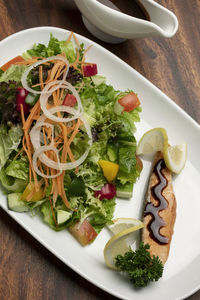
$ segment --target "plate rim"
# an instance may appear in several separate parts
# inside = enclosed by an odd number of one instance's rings
[[[196,120],[195,120],[177,104],[170,98],[165,94],[151,82],[137,71],[129,65],[116,55],[102,46],[86,37],[82,36],[81,34],[75,33],[77,37],[85,40],[89,43],[91,43],[101,48],[103,51],[108,53],[115,57],[119,62],[124,64],[127,69],[127,66],[130,70],[135,72],[136,76],[144,80],[157,92],[163,96],[166,100],[171,105],[177,110],[186,118],[190,121],[192,126],[194,126],[200,134],[200,126]],[[31,229],[27,228],[23,221],[19,220],[15,214],[13,214],[4,208],[0,202],[0,205],[5,212],[9,214],[12,218],[30,234],[43,245],[46,249],[52,253],[65,264],[68,265],[71,269],[90,282],[96,286],[109,293],[119,298],[119,294],[112,290],[103,286],[82,272],[77,269],[74,265],[70,263],[70,261],[66,262],[54,249],[49,249],[48,245],[41,239],[39,235],[34,233]],[[51,26],[39,26],[21,30],[6,37],[0,41],[0,47],[5,42],[12,38],[22,34],[29,31],[56,30],[68,33],[70,32],[69,30],[57,27]],[[198,286],[194,289],[186,294],[182,295],[182,297],[187,297],[198,291],[200,288],[200,281]],[[181,299],[180,297],[175,299]],[[124,299],[129,299],[127,298],[121,298]]]

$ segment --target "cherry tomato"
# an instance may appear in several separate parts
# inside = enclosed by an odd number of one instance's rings
[[[132,92],[130,93],[118,100],[119,104],[124,107],[124,111],[129,112],[131,111],[141,104],[137,96],[134,92]]]
[[[75,96],[71,94],[67,94],[65,98],[66,99],[64,99],[62,104],[66,106],[74,107],[77,102],[77,100]]]

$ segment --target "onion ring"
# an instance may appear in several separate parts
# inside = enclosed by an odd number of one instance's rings
[[[56,81],[51,82],[45,86],[45,87],[43,90],[44,92],[40,97],[40,105],[43,112],[46,116],[49,119],[55,122],[68,122],[73,120],[79,117],[83,113],[83,109],[81,101],[78,93],[74,87],[69,83],[65,81],[61,83],[60,82],[59,80],[54,80]],[[47,90],[50,94],[52,91],[55,91],[55,87],[51,88],[53,89],[48,89],[52,86],[56,85],[57,84],[56,89],[60,88],[64,88],[70,90],[76,98],[78,105],[78,109],[76,110],[73,108],[68,106],[64,106],[62,107],[66,107],[70,110],[66,112],[75,115],[72,117],[65,118],[54,116],[51,112],[51,110],[46,109],[46,105],[48,101],[48,98],[52,95],[45,93]],[[59,109],[59,111],[63,111],[64,112],[66,110]]]
[[[41,64],[46,62],[56,60],[60,60],[66,63],[67,67],[67,69],[64,74],[62,80],[60,80],[60,83],[61,85],[64,80],[65,82],[68,73],[69,67],[69,62],[65,57],[61,56],[51,56],[51,57],[43,59],[44,60],[39,60],[39,61],[33,64],[23,73],[21,81],[24,88],[28,91],[35,94],[47,94],[51,92],[48,91],[37,91],[29,87],[27,83],[27,78],[31,70]],[[50,91],[52,92],[56,90],[60,87],[55,87],[55,88],[53,91],[53,89]]]
[[[33,167],[36,173],[42,177],[45,178],[55,178],[59,176],[60,174],[61,176],[62,171],[60,168],[59,171],[57,174],[52,175],[48,175],[44,174],[41,172],[40,171],[37,166],[37,159],[39,158],[41,161],[40,156],[45,154],[42,154],[42,152],[51,150],[55,152],[57,157],[58,163],[59,165],[59,156],[58,151],[55,147],[51,146],[42,146],[40,147],[34,152],[33,157]]]

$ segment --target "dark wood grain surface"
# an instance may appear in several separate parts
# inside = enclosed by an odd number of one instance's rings
[[[86,29],[83,25],[80,14],[72,0],[0,0],[0,40],[15,32],[31,27],[49,25],[68,29],[83,35],[99,43],[122,59],[142,74],[171,98],[191,116],[200,123],[200,0],[162,0],[156,1],[170,9],[177,15],[179,22],[179,29],[176,35],[171,39],[155,38],[136,40],[129,40],[119,45],[109,45],[95,39]],[[4,212],[0,208],[0,300],[55,300],[59,299],[76,300],[80,299],[84,300],[117,299],[89,283],[67,267],[44,248]],[[189,300],[200,300],[200,291],[187,299]]]

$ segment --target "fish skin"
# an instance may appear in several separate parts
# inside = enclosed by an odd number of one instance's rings
[[[148,228],[148,224],[153,218],[151,214],[148,214],[143,218],[144,226],[142,233],[142,241],[146,244],[150,245],[149,253],[150,251],[151,256],[158,256],[164,265],[166,261],[167,261],[170,249],[171,240],[174,230],[174,226],[176,218],[176,198],[173,190],[172,179],[172,174],[170,170],[166,168],[162,169],[162,172],[166,178],[168,182],[167,186],[163,190],[162,194],[168,202],[168,207],[162,210],[158,213],[165,223],[165,224],[160,230],[160,234],[168,238],[168,244],[161,244],[159,243],[151,237],[150,232]],[[149,179],[149,183],[146,196],[145,207],[148,202],[152,202],[155,206],[159,205],[158,200],[153,196],[150,189],[158,183],[158,179],[155,173],[152,172]],[[163,158],[163,153],[159,151],[156,153],[153,168],[159,160]]]

